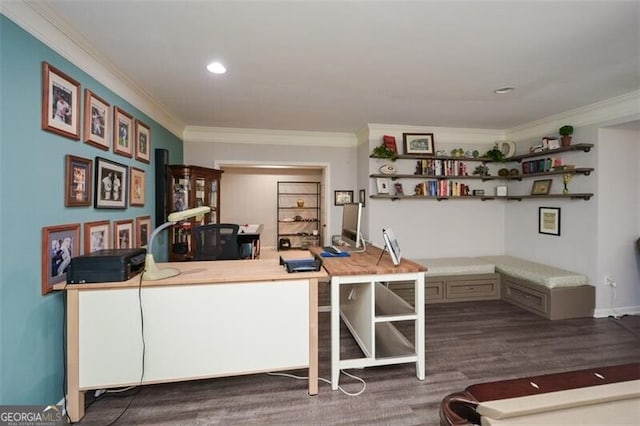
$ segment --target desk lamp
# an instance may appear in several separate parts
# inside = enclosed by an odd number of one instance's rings
[[[180,271],[174,268],[167,268],[161,269],[157,266],[152,253],[153,242],[158,233],[180,221],[194,217],[203,215],[211,211],[211,207],[198,207],[190,209],[171,213],[168,217],[166,222],[155,229],[150,236],[147,248],[147,253],[145,259],[145,267],[143,275],[143,280],[157,280],[179,275]]]

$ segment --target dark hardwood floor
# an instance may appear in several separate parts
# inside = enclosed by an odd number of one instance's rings
[[[130,402],[129,407],[116,424],[123,425],[223,425],[246,424],[273,425],[332,425],[336,424],[389,425],[438,425],[438,406],[444,396],[474,383],[634,362],[640,360],[640,316],[626,316],[619,319],[605,318],[550,321],[501,301],[429,305],[427,309],[426,332],[426,356],[427,376],[425,381],[416,380],[414,364],[349,370],[366,381],[366,389],[361,395],[352,397],[331,389],[329,384],[320,383],[318,396],[308,397],[306,381],[263,374],[148,386],[121,394],[106,394],[94,402],[87,396],[88,407],[82,425],[106,425],[115,420]],[[329,313],[320,313],[320,377],[330,378]],[[349,356],[359,351],[343,325],[341,336],[344,355]],[[349,392],[358,392],[363,385],[342,374],[340,384]],[[292,372],[304,376],[305,370]]]

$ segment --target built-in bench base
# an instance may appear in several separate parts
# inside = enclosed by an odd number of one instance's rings
[[[500,299],[500,274],[494,273],[487,274],[472,274],[445,276],[425,277],[425,304],[469,301],[494,300]],[[414,302],[414,288],[413,283],[403,282],[389,284],[391,289],[406,301],[410,303]]]
[[[595,286],[587,285],[572,287],[560,287],[550,288],[519,278],[508,275],[503,273],[501,278],[502,292],[502,299],[508,302],[549,319],[553,320],[586,317],[593,317],[595,305]]]

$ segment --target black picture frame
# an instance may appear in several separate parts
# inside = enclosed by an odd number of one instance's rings
[[[97,209],[126,209],[127,205],[128,181],[128,168],[126,165],[114,162],[101,157],[96,157],[95,164],[95,176],[94,207]]]
[[[561,209],[556,207],[539,207],[538,222],[539,228],[538,232],[541,234],[545,234],[549,235],[560,236],[561,234]]]
[[[334,205],[339,206],[349,203],[353,203],[354,191],[350,190],[338,190],[334,191]]]
[[[364,189],[360,189],[359,192],[359,201],[364,209],[365,206],[366,208],[366,190]]]

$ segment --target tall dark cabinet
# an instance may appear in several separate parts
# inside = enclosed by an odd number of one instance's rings
[[[193,246],[195,240],[194,227],[206,224],[219,223],[220,213],[220,183],[222,171],[198,166],[178,165],[168,165],[168,196],[167,215],[172,212],[185,210],[208,205],[212,211],[201,218],[193,218],[179,222],[169,228],[169,261],[185,261],[192,260],[194,255]]]

